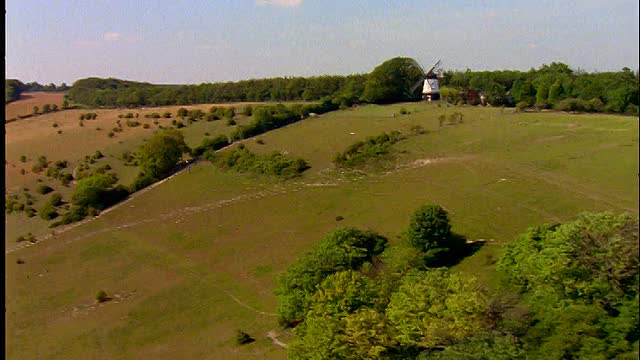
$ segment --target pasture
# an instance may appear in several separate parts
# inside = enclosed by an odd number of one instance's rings
[[[64,93],[60,92],[27,92],[21,94],[20,99],[5,105],[5,121],[14,118],[16,118],[20,115],[28,115],[33,113],[34,106],[38,106],[41,112],[43,105],[47,104],[56,105],[61,108],[64,98]]]
[[[181,129],[189,146],[197,146],[205,135],[230,134],[235,128],[227,125],[225,119],[209,122],[202,120],[189,124],[187,120],[176,116],[177,110],[183,106],[172,106],[168,107],[130,110],[122,109],[88,110],[74,109],[40,115],[5,124],[6,138],[5,169],[6,189],[9,194],[23,194],[25,187],[34,197],[34,208],[41,206],[45,200],[34,191],[39,184],[46,184],[62,195],[67,201],[72,191],[72,187],[62,186],[59,181],[45,176],[46,169],[39,173],[34,172],[33,168],[40,156],[46,156],[47,160],[52,162],[66,160],[69,165],[65,171],[72,172],[84,160],[85,156],[92,156],[99,150],[105,157],[95,162],[95,167],[109,165],[119,177],[121,185],[129,185],[138,172],[138,168],[134,166],[125,166],[121,158],[124,151],[134,152],[159,126],[171,127],[174,120],[181,121],[187,126]],[[22,214],[12,214],[7,216],[7,226],[5,232],[5,243],[7,247],[15,247],[15,239],[30,232],[39,237],[49,233],[48,223],[38,217],[28,218]],[[239,104],[214,104],[191,106],[184,106],[189,109],[199,109],[206,112],[214,105],[219,107],[232,106],[242,109],[245,103]],[[81,127],[80,115],[89,112],[97,113],[97,118],[93,120],[83,120]],[[153,113],[163,114],[169,111],[173,117],[156,119],[144,117]],[[242,115],[237,115],[236,120],[239,125],[245,124],[251,119]],[[127,119],[118,117],[129,113],[138,114],[138,118]],[[134,127],[126,126],[126,120],[138,121],[141,125]],[[113,133],[113,137],[108,136],[117,126],[118,120],[122,125],[122,131]]]
[[[284,359],[286,350],[272,344],[267,335],[274,330],[286,344],[288,331],[278,328],[275,316],[276,301],[272,292],[276,275],[336,226],[351,226],[378,231],[394,242],[407,225],[412,211],[426,203],[438,203],[449,211],[454,231],[472,240],[484,240],[484,247],[454,268],[477,277],[487,286],[492,286],[492,263],[502,246],[530,225],[571,220],[581,211],[608,211],[638,214],[638,118],[606,115],[577,115],[561,113],[513,113],[510,109],[466,107],[440,107],[433,104],[414,103],[383,106],[363,106],[320,115],[259,136],[264,145],[251,138],[243,143],[253,152],[283,151],[308,161],[311,167],[302,177],[286,181],[248,174],[221,171],[204,161],[91,221],[33,245],[6,254],[6,353],[7,358],[94,359],[198,358],[207,359]],[[112,139],[88,126],[113,127],[118,112],[97,109],[97,122],[79,129],[77,116],[55,118],[71,111],[33,118],[33,123],[18,122],[7,127],[7,180],[9,185],[10,168],[22,153],[32,160],[54,145],[54,152],[73,162],[101,148],[108,159],[139,143],[152,129],[127,128]],[[408,136],[380,161],[356,170],[335,169],[331,159],[355,141],[393,129]],[[214,134],[226,132],[224,121],[196,123],[184,129],[189,146],[198,143],[206,130]],[[235,343],[235,330],[244,330],[257,340],[243,347]],[[103,289],[114,299],[96,305],[95,293]],[[441,122],[456,112],[463,115],[462,123]],[[64,133],[58,135],[50,123],[59,122]],[[400,107],[406,107],[410,114],[400,115]],[[26,184],[15,180],[13,186]]]

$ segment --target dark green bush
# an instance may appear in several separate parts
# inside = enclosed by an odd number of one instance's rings
[[[36,191],[41,194],[47,194],[53,191],[53,188],[50,187],[44,184],[42,184],[37,187]]]
[[[209,160],[222,169],[231,169],[240,172],[249,172],[257,174],[276,176],[286,178],[292,178],[300,175],[310,167],[303,159],[298,159],[294,160],[279,152],[273,152],[269,154],[255,154],[251,152],[245,147],[238,147],[232,151],[221,154],[214,154],[210,151],[205,152],[204,158]]]
[[[240,345],[242,345],[250,343],[255,341],[255,339],[245,332],[240,330],[237,330],[236,337],[236,342]]]
[[[105,291],[101,290],[99,291],[98,291],[96,295],[96,299],[98,303],[102,303],[110,300],[110,298]]]
[[[300,258],[279,277],[276,292],[279,302],[278,313],[279,321],[286,325],[293,325],[302,320],[307,309],[307,303],[318,285],[328,276],[334,273],[347,270],[357,270],[365,263],[371,261],[372,257],[381,254],[387,246],[388,242],[386,238],[374,232],[364,231],[353,228],[340,228],[331,232],[311,251]]]
[[[202,140],[201,145],[193,149],[193,156],[201,156],[204,152],[209,150],[214,151],[218,150],[225,147],[229,145],[230,143],[228,139],[225,135],[219,135],[213,138],[206,137]]]
[[[394,131],[389,134],[385,133],[375,136],[369,137],[364,141],[359,141],[351,145],[343,152],[336,155],[334,161],[337,165],[345,167],[353,167],[364,163],[371,158],[375,158],[388,153],[389,147],[401,139],[401,133]]]
[[[59,215],[56,210],[55,207],[48,203],[47,203],[39,210],[39,214],[42,219],[47,220],[51,220],[55,218]]]

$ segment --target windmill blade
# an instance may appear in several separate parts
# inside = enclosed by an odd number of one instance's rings
[[[423,83],[424,82],[424,78],[421,77],[420,80],[417,81],[410,89],[410,93],[413,93],[419,85]]]
[[[422,75],[426,75],[426,73],[425,73],[423,68],[420,65],[415,59],[412,59],[412,63],[417,69],[421,71]]]
[[[442,60],[438,60],[427,73],[428,74],[432,73],[434,69],[435,69],[440,65],[441,61]]]

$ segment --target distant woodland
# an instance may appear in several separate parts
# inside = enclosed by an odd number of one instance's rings
[[[6,80],[6,103],[18,98],[21,91],[68,91],[68,99],[83,105],[93,107],[130,107],[197,104],[201,103],[285,101],[330,101],[341,107],[348,107],[358,103],[388,103],[406,101],[416,101],[420,99],[420,87],[413,92],[409,92],[411,85],[420,79],[421,73],[414,65],[413,59],[398,57],[384,62],[370,73],[344,76],[334,75],[311,77],[286,77],[193,85],[160,85],[109,78],[105,79],[92,77],[76,81],[70,89],[64,83],[58,88],[53,83],[45,86],[35,83],[22,84],[19,80]],[[589,73],[581,70],[575,70],[563,63],[552,63],[527,71],[446,71],[441,79],[441,98],[449,103],[514,107],[521,109],[555,109],[565,111],[626,113],[637,115],[640,103],[639,74],[627,68],[614,72]]]
[[[15,79],[6,79],[5,82],[5,104],[19,99],[21,93],[26,92],[34,92],[38,91],[45,92],[62,92],[67,91],[71,88],[64,83],[62,83],[59,87],[52,83],[48,85],[42,85],[36,82],[23,83],[19,80]]]

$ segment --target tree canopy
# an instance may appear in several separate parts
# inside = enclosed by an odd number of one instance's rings
[[[368,75],[364,85],[364,90],[361,99],[366,102],[373,103],[387,103],[416,100],[420,98],[420,91],[409,92],[412,85],[422,78],[422,73],[417,67],[414,60],[410,58],[397,57],[386,61],[379,65]]]
[[[390,246],[355,229],[342,229],[329,234],[317,247],[289,268],[279,279],[278,299],[280,303],[279,315],[294,321],[294,338],[287,353],[291,359],[479,359],[483,360],[540,359],[620,359],[637,357],[640,332],[638,302],[639,274],[638,219],[629,216],[601,213],[583,215],[573,222],[532,227],[506,247],[496,266],[506,288],[484,288],[473,276],[446,268],[427,268],[411,260],[421,250],[401,244]],[[433,205],[416,210],[409,227],[421,238],[444,239],[451,233],[446,213]]]
[[[185,143],[183,134],[179,131],[174,129],[169,129],[156,132],[150,139],[141,146],[138,152],[138,159],[140,166],[142,172],[147,175],[159,179],[165,177],[169,172],[175,168],[184,153],[189,151]]]

